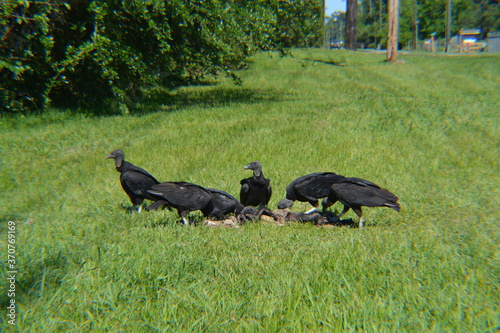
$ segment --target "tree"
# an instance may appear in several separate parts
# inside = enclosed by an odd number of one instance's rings
[[[327,21],[325,27],[326,39],[329,43],[333,40],[345,40],[345,12],[338,11],[331,14],[331,16],[327,17]]]
[[[399,18],[399,0],[389,0],[388,5],[388,36],[387,55],[386,60],[390,62],[395,62],[397,58],[398,40]]]
[[[275,36],[278,38],[277,43],[282,47],[321,47],[323,43],[324,9],[323,0],[310,1],[306,0],[297,0],[293,1],[285,0],[279,0],[276,5],[277,11],[277,16]]]
[[[241,67],[244,59],[258,50],[281,50],[285,47],[298,46],[317,46],[321,41],[322,21],[322,0],[306,1],[265,0],[255,1],[231,0],[227,1],[175,0],[79,0],[67,1],[55,0],[37,1],[12,0],[4,2],[0,12],[0,76],[1,81],[0,100],[4,112],[23,110],[42,110],[48,106],[69,107],[102,107],[105,100],[110,105],[118,101],[122,105],[132,105],[143,87],[160,84],[172,87],[197,81],[208,75],[227,75],[238,81],[235,70]]]
[[[359,0],[347,0],[347,6],[345,26],[346,27],[345,38],[346,36],[345,44],[345,48],[351,50],[356,50],[357,46],[357,14],[358,16],[357,1]]]
[[[385,47],[387,36],[387,6],[385,0],[367,0],[361,2],[360,5],[358,25],[359,34],[358,39],[359,43],[363,46],[371,48],[378,48]]]
[[[399,44],[405,46],[415,39],[417,32],[420,38],[429,38],[431,33],[436,33],[436,38],[444,38],[446,25],[446,4],[448,0],[399,0]],[[481,28],[481,38],[485,38],[488,32],[500,30],[500,3],[496,0],[452,0],[453,9],[451,17],[452,24],[451,35],[456,35],[461,28]],[[386,32],[388,28],[387,0],[364,0],[360,2],[359,19],[359,34],[358,39],[359,43],[375,48],[379,43],[381,47],[386,47],[385,41],[387,36]]]

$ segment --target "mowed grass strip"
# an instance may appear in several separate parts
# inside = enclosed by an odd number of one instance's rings
[[[1,119],[0,139],[2,158],[0,178],[3,245],[7,239],[7,220],[16,221],[17,289],[17,327],[12,327],[2,315],[2,328],[13,331],[206,331],[251,331],[492,332],[500,325],[498,281],[499,123],[500,57],[488,55],[460,57],[402,55],[403,64],[385,64],[383,55],[331,50],[295,50],[292,56],[281,58],[272,53],[263,53],[249,59],[249,68],[238,73],[244,79],[241,87],[224,79],[205,85],[169,91],[153,88],[138,109],[124,115],[94,116],[85,110],[80,114],[55,110],[44,115]],[[259,159],[275,190],[269,206],[276,207],[290,181],[309,172],[326,171],[369,179],[399,196],[402,208],[399,214],[387,208],[365,208],[366,229],[344,227],[316,227],[310,224],[292,223],[282,226],[261,222],[234,229],[179,226],[175,211],[129,213],[130,202],[120,186],[115,166],[104,156],[118,147],[124,150],[127,160],[149,171],[161,181],[182,180],[227,191],[238,197],[240,179],[251,176],[242,166]],[[8,305],[7,280],[2,278],[1,304]],[[309,204],[295,203],[295,211],[310,209]],[[199,212],[190,217],[201,220]],[[346,217],[357,218],[351,211]]]

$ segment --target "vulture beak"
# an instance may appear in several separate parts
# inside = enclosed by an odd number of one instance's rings
[[[247,164],[244,168],[244,170],[247,170],[251,168],[251,167],[250,163],[248,166]]]
[[[106,156],[106,159],[112,158],[116,157],[114,155],[110,154]]]

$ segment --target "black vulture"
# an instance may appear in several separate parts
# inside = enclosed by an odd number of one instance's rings
[[[253,170],[253,176],[249,178],[244,179],[240,181],[241,186],[240,195],[240,202],[245,206],[266,206],[270,199],[272,194],[272,190],[269,179],[265,178],[262,172],[262,166],[260,162],[255,161],[245,166],[244,169],[249,170]]]
[[[286,198],[293,201],[297,200],[303,202],[309,202],[314,208],[305,213],[310,213],[316,210],[319,204],[319,199],[327,197],[333,184],[339,182],[345,178],[345,177],[332,172],[317,172],[302,176],[292,181],[286,188]],[[323,204],[323,210],[327,208]]]
[[[226,215],[233,213],[238,215],[244,207],[237,199],[228,193],[224,191],[210,188],[206,188],[212,198],[213,208],[210,212],[206,211],[202,211],[206,217],[213,217],[219,219],[225,218]]]
[[[146,208],[149,210],[154,210],[161,206],[168,206],[176,209],[178,213],[185,225],[189,225],[189,221],[186,216],[192,211],[201,210],[206,215],[207,212],[213,211],[213,207],[212,198],[209,192],[204,188],[198,185],[186,182],[166,182],[152,186],[148,193],[155,198],[156,202]]]
[[[149,199],[155,201],[156,199],[146,192],[153,186],[160,183],[153,176],[143,169],[136,166],[126,161],[122,150],[118,149],[105,157],[115,159],[116,170],[120,172],[120,180],[122,187],[129,197],[134,207],[140,212],[142,203],[143,203],[144,199]]]
[[[367,180],[353,177],[347,177],[339,183],[333,184],[327,199],[332,204],[339,200],[344,206],[342,213],[338,216],[339,220],[351,207],[359,218],[359,227],[363,228],[364,222],[361,206],[372,207],[380,207],[385,206],[400,212],[400,207],[397,196],[385,189]]]

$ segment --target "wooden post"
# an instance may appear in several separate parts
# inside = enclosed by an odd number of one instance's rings
[[[386,61],[395,62],[397,57],[398,34],[399,18],[399,0],[388,0],[388,35],[387,54]]]

